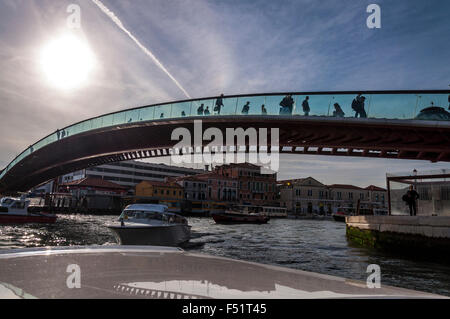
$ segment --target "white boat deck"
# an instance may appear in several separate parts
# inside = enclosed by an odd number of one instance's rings
[[[0,251],[0,298],[146,298],[185,299],[210,298],[252,298],[256,299],[271,298],[295,299],[300,298],[443,298],[441,296],[382,285],[381,288],[368,288],[365,282],[280,267],[247,262],[200,254],[192,254],[177,248],[145,246],[90,246],[80,247],[38,248]],[[77,265],[81,273],[79,289],[68,288],[68,278],[72,273],[67,271],[69,265]]]

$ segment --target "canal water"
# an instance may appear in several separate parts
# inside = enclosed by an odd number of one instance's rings
[[[383,254],[375,251],[352,246],[347,240],[345,234],[345,224],[329,220],[308,220],[272,219],[268,224],[258,225],[219,225],[209,218],[189,218],[189,223],[192,227],[193,238],[185,249],[189,251],[292,268],[365,281],[368,275],[366,271],[369,264],[378,264],[381,269],[381,284],[407,288],[450,296],[450,265],[441,263]],[[0,249],[6,249],[43,246],[98,245],[110,245],[116,243],[106,224],[117,221],[117,216],[61,215],[55,225],[0,226]]]

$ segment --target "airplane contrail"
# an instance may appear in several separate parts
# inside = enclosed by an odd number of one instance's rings
[[[167,74],[167,75],[177,86],[188,98],[192,98],[188,93],[174,77],[170,73],[158,59],[154,55],[154,54],[143,45],[131,34],[131,32],[126,29],[119,18],[110,10],[99,0],[92,0],[100,9],[103,12],[123,31],[129,36],[146,55],[150,57],[153,61],[161,70]]]

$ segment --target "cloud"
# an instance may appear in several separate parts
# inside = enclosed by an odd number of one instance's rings
[[[20,152],[34,142],[57,129],[94,116],[131,107],[181,99],[186,96],[167,74],[173,74],[186,92],[195,97],[229,94],[286,91],[302,91],[380,89],[448,88],[447,54],[450,44],[442,39],[448,38],[448,1],[444,1],[435,6],[422,1],[380,1],[382,12],[382,30],[369,30],[365,25],[367,3],[363,1],[309,1],[215,1],[197,0],[175,1],[156,0],[152,1],[136,0],[130,2],[102,0],[105,11],[99,10],[100,1],[79,1],[82,12],[82,30],[66,30],[67,6],[75,1],[25,0],[1,0],[0,30],[0,114],[4,120],[0,130],[0,166],[5,166]],[[50,88],[43,79],[38,59],[39,51],[49,40],[66,32],[74,32],[88,42],[98,61],[88,85],[72,92],[63,92]],[[385,171],[413,165],[410,161],[393,161],[300,156],[283,159],[280,177],[295,174],[323,176],[324,183],[333,178],[355,184],[369,182],[382,185]],[[150,54],[143,54],[144,48],[152,48]]]
[[[111,11],[99,0],[92,0],[109,18],[124,32],[128,35],[145,54],[150,57],[155,64],[173,81],[188,98],[192,98],[189,94],[181,85],[164,66],[154,55],[152,52],[143,45],[141,43],[131,32],[124,27],[120,19]]]

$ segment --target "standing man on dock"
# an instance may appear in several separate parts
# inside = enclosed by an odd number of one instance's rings
[[[410,185],[409,188],[408,192],[406,194],[406,201],[409,207],[410,215],[411,216],[416,216],[417,212],[417,199],[419,199],[419,194],[414,190],[413,185]]]

